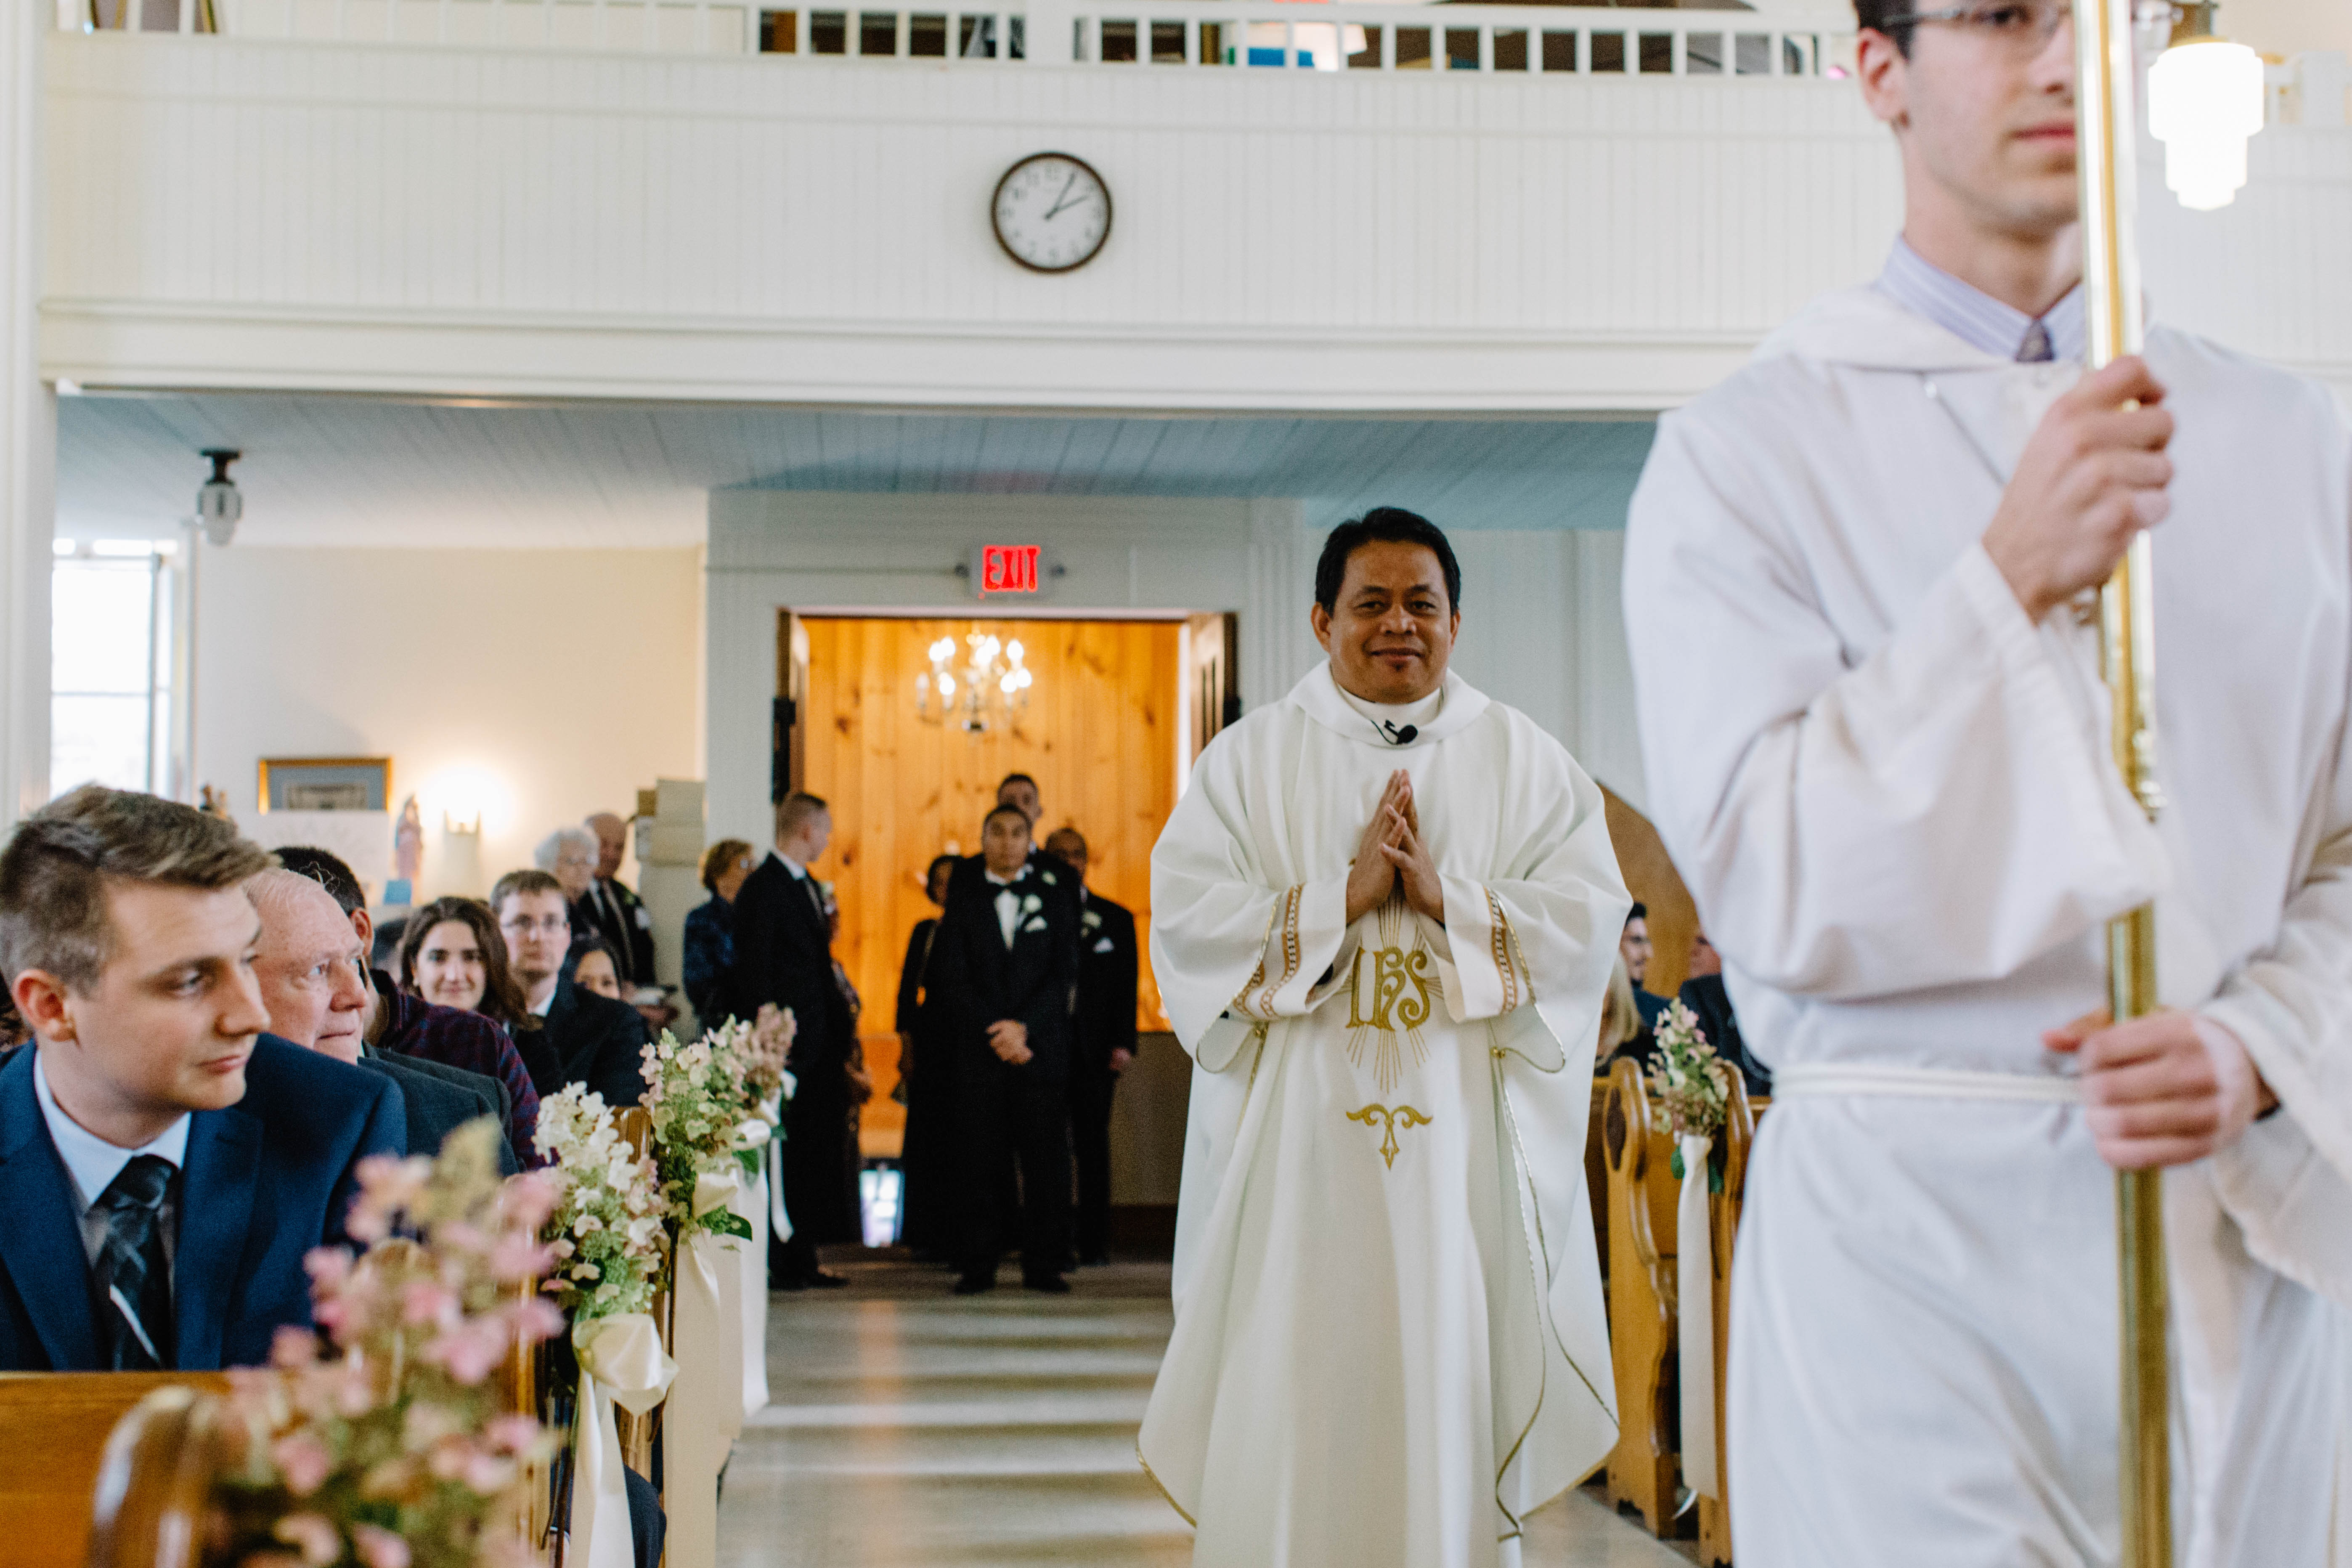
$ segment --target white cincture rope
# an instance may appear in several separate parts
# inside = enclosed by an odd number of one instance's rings
[[[2079,1080],[2071,1077],[1864,1063],[1795,1064],[1774,1070],[1773,1100],[1809,1096],[1868,1096],[2064,1104],[2081,1101]]]

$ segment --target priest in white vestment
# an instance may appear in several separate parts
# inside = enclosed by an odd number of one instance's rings
[[[1582,1160],[1595,1031],[1628,900],[1607,833],[1601,794],[1555,740],[1444,669],[1458,618],[1459,572],[1442,532],[1413,514],[1385,508],[1334,531],[1318,571],[1314,627],[1330,657],[1279,703],[1247,717],[1208,745],[1152,857],[1152,964],[1178,1037],[1196,1060],[1177,1238],[1175,1330],[1139,1436],[1144,1463],[1195,1529],[1200,1568],[1479,1568],[1517,1562],[1519,1520],[1601,1463],[1616,1436],[1605,1322]]]
[[[2071,24],[2050,0],[1908,16],[1861,0],[1860,84],[1903,150],[1906,229],[1877,282],[1818,300],[1728,382],[1663,423],[1633,507],[1624,588],[1651,803],[1720,952],[1748,1044],[1777,1074],[1748,1173],[1732,1297],[1728,1485],[1740,1568],[2091,1568],[2119,1555],[2117,1261],[2111,1166],[2164,1167],[2174,1327],[2176,1560],[2187,1568],[2315,1568],[2338,1560],[2352,1220],[2352,442],[2327,393],[2161,324],[2145,353],[2085,378],[2074,173]],[[2151,827],[2112,767],[2088,598],[2137,531],[2153,526],[2160,821]],[[2104,921],[2154,898],[2166,1015],[2105,1028]]]

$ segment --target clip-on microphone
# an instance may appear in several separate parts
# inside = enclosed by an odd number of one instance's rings
[[[1401,728],[1389,721],[1382,721],[1380,727],[1384,737],[1393,745],[1408,745],[1417,738],[1418,727],[1408,724]]]

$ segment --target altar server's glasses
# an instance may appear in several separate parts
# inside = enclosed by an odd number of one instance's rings
[[[2071,0],[1983,0],[1979,3],[1934,10],[1894,14],[1878,19],[1877,30],[1892,33],[1895,29],[1926,24],[1950,25],[2021,51],[2037,54],[2073,15]]]

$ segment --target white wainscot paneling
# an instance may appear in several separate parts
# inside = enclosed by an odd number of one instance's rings
[[[66,177],[49,181],[44,366],[86,384],[768,399],[867,404],[1373,409],[1651,409],[1677,404],[1734,367],[1759,336],[1819,289],[1869,275],[1897,221],[1889,141],[1839,80],[1058,67],[747,57],[695,58],[62,33],[47,39],[48,147]],[[1029,274],[999,251],[987,218],[993,182],[1019,156],[1050,147],[1081,153],[1107,176],[1117,216],[1104,255],[1069,276]]]

